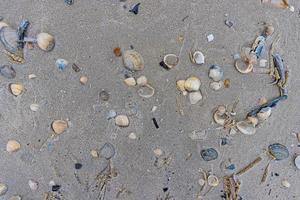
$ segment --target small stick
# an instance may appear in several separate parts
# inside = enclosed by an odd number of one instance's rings
[[[262,159],[260,156],[258,157],[253,161],[243,168],[236,173],[236,175],[240,175],[248,171],[249,170],[262,160]]]
[[[265,167],[261,181],[261,183],[264,183],[266,180],[268,175],[270,162],[269,161],[266,167]]]
[[[278,35],[271,45],[271,47],[269,53],[269,63],[270,75],[273,76],[274,76],[274,73],[275,69],[272,55],[273,55],[274,50],[275,46],[278,42],[280,39],[280,35]]]

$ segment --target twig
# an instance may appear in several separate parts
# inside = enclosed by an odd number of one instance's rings
[[[236,173],[236,175],[240,175],[248,171],[249,170],[262,160],[262,159],[260,156],[258,157],[253,161],[243,168]]]

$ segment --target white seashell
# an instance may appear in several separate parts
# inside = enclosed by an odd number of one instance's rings
[[[6,147],[6,151],[10,153],[15,152],[19,150],[21,146],[20,143],[15,140],[9,140],[7,143]]]
[[[185,80],[180,80],[176,81],[176,86],[178,90],[182,92],[186,91],[185,88]]]
[[[163,59],[163,63],[164,63],[166,67],[170,69],[174,67],[178,64],[179,60],[179,57],[177,55],[173,54],[168,54],[166,55],[165,55]]]
[[[184,96],[185,96],[189,93],[187,91],[183,91],[182,94]]]
[[[37,104],[31,104],[30,107],[31,110],[35,112],[39,109],[39,105]]]
[[[295,159],[294,161],[295,165],[297,168],[298,169],[300,169],[300,155],[298,155]]]
[[[255,125],[247,121],[241,121],[239,122],[238,122],[236,126],[238,130],[242,133],[246,135],[252,135],[256,133],[256,130]]]
[[[144,69],[144,61],[141,55],[137,52],[133,50],[126,50],[123,55],[123,60],[125,67],[131,70],[139,71]]]
[[[9,88],[11,93],[15,96],[19,96],[20,95],[24,92],[25,88],[24,88],[23,84],[19,83],[11,83],[13,84],[9,84]]]
[[[38,77],[34,74],[31,74],[27,77],[30,79],[34,79]]]
[[[81,84],[84,85],[86,84],[88,80],[87,76],[81,76],[79,81],[80,81]]]
[[[282,186],[284,186],[286,188],[290,188],[291,184],[286,180],[282,180],[282,183],[281,181]]]
[[[99,157],[98,152],[95,150],[91,150],[90,153],[93,158],[95,158]]]
[[[208,185],[214,187],[218,186],[219,184],[219,179],[217,177],[213,175],[209,175],[207,179]]]
[[[135,86],[136,84],[136,80],[132,77],[128,77],[130,78],[126,78],[124,81],[124,83],[128,86]]]
[[[44,50],[45,51],[50,51],[54,48],[55,44],[55,40],[53,36],[47,33],[39,33],[37,36],[37,43],[40,49]]]
[[[129,125],[129,120],[127,116],[125,115],[119,115],[115,117],[115,124],[120,127],[128,127]]]
[[[184,88],[188,91],[190,92],[194,91],[198,91],[200,89],[201,83],[200,79],[196,77],[192,76],[193,77],[189,77],[188,80],[187,78],[184,84]]]
[[[38,188],[38,182],[34,180],[33,181],[32,179],[28,181],[28,184],[30,188],[32,191],[36,191]]]
[[[137,137],[135,133],[133,132],[128,135],[129,139],[130,139],[134,140],[138,138]]]
[[[189,95],[189,99],[191,104],[193,105],[197,103],[201,100],[202,100],[203,96],[202,98],[202,95],[200,91],[195,91],[197,92],[191,92]]]
[[[212,42],[214,39],[214,35],[213,34],[209,34],[207,37],[208,42]]]
[[[220,81],[221,80],[222,80],[224,72],[223,71],[221,67],[216,65],[212,65],[210,68],[209,73],[209,77],[216,82]]]
[[[193,63],[200,65],[205,63],[205,58],[202,52],[198,51],[195,51],[192,56],[192,59]]]
[[[292,12],[296,11],[295,10],[295,7],[293,6],[289,6],[289,10]]]
[[[145,86],[148,82],[147,77],[145,76],[141,76],[138,78],[137,79],[136,83],[137,81],[137,85],[141,86]]]
[[[231,128],[229,132],[230,135],[235,135],[237,132],[238,131],[234,128]]]
[[[210,84],[210,88],[216,91],[220,90],[223,86],[223,82],[221,81],[217,82],[211,82]]]
[[[156,157],[158,157],[162,155],[163,153],[163,151],[161,149],[157,148],[158,149],[154,149],[153,151]]]
[[[7,185],[3,183],[0,183],[0,196],[4,195],[7,191],[8,189]]]
[[[257,118],[261,121],[263,121],[267,119],[271,116],[271,111],[272,111],[271,107],[267,107],[262,109],[257,113]]]

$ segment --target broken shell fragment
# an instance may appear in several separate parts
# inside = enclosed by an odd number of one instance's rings
[[[221,89],[223,85],[223,82],[221,81],[217,82],[211,82],[210,84],[210,88],[214,90],[215,91],[217,91]]]
[[[6,151],[10,153],[15,152],[19,150],[21,146],[20,143],[15,140],[9,140],[7,143],[6,147]]]
[[[272,35],[274,32],[274,27],[271,25],[267,25],[265,29],[265,35],[268,36]]]
[[[210,148],[206,149],[201,150],[201,152],[200,153],[202,158],[206,161],[210,161],[214,160],[218,158],[218,152],[213,148]]]
[[[132,77],[128,77],[130,78],[126,78],[124,81],[124,83],[128,86],[135,86],[136,84],[136,80]]]
[[[289,8],[290,4],[289,6],[288,0],[261,0],[262,3],[269,4],[273,6],[278,8],[282,8],[284,9]]]
[[[56,63],[57,68],[61,70],[64,70],[67,65],[68,65],[68,61],[64,59],[57,59],[55,65]]]
[[[54,120],[51,125],[52,129],[53,129],[54,133],[59,134],[63,133],[68,127],[68,123],[66,121],[62,120]]]
[[[176,66],[179,62],[179,57],[177,55],[173,54],[168,54],[164,56],[163,61],[159,64],[163,67],[167,69],[170,69]]]
[[[95,150],[91,150],[90,153],[93,158],[95,158],[99,157],[98,152]]]
[[[285,186],[283,187],[288,188],[292,185],[286,180],[282,180],[282,183],[281,181],[282,186]]]
[[[81,76],[79,81],[80,81],[81,84],[84,85],[86,84],[88,80],[87,76]]]
[[[141,55],[137,52],[133,50],[126,50],[124,53],[123,57],[123,61],[126,68],[131,69],[129,70],[139,71],[144,69],[144,61]]]
[[[219,115],[221,115],[225,114],[226,110],[226,107],[224,105],[220,105],[219,107],[218,105],[217,111]]]
[[[209,73],[209,77],[216,82],[220,81],[223,77],[224,71],[223,73],[223,69],[220,66],[216,65],[212,65],[210,68]]]
[[[189,77],[188,80],[187,78],[184,84],[184,88],[188,91],[190,92],[194,91],[198,91],[200,89],[201,83],[200,79],[196,77],[192,76],[193,77]]]
[[[185,80],[180,80],[176,81],[176,86],[178,90],[182,92],[186,91],[185,88]]]
[[[225,126],[226,117],[225,112],[226,114],[226,107],[222,105],[220,105],[214,113],[213,116],[214,121],[218,124],[223,126],[224,124]]]
[[[300,155],[298,155],[295,159],[294,161],[295,165],[297,168],[298,169],[300,169]]]
[[[128,138],[133,140],[137,139],[137,137],[135,133],[133,132],[131,132],[128,136]]]
[[[30,107],[31,110],[35,112],[39,109],[39,105],[37,104],[31,104]]]
[[[2,27],[7,27],[8,25],[8,24],[2,21],[0,21],[0,29],[4,28]]]
[[[202,95],[200,91],[197,91],[189,93],[189,99],[191,104],[193,105],[197,103],[201,100],[202,100]]]
[[[47,33],[39,33],[37,36],[37,43],[40,49],[44,50],[45,51],[50,51],[54,48],[55,44],[55,40],[53,36]]]
[[[3,183],[0,183],[0,196],[4,195],[7,191],[8,189],[7,185]]]
[[[256,130],[255,125],[245,120],[246,121],[241,121],[236,124],[237,129],[243,134],[248,135],[252,135],[256,133]]]
[[[29,180],[28,183],[29,186],[32,191],[36,191],[38,188],[38,182],[34,180]]]
[[[246,121],[254,125],[255,127],[258,123],[258,118],[257,118],[253,116],[247,116]]]
[[[143,86],[137,91],[137,92],[139,96],[144,98],[148,98],[152,97],[155,93],[155,90],[151,85],[147,84]],[[145,94],[144,91],[144,90],[146,87],[149,91],[150,89],[150,92]]]
[[[117,115],[115,118],[115,124],[120,127],[128,127],[129,125],[129,120],[127,116],[125,115]]]
[[[23,93],[25,89],[23,85],[20,83],[11,83],[13,84],[9,84],[10,91],[14,96],[18,96],[22,94]]]
[[[12,79],[16,77],[16,72],[12,66],[10,65],[2,65],[4,66],[0,66],[0,74],[4,77],[10,79]]]
[[[137,79],[136,83],[137,81],[137,85],[141,86],[145,86],[148,82],[147,77],[145,76],[141,76],[138,78]]]
[[[279,143],[276,143],[269,145],[268,150],[271,156],[276,160],[281,160],[285,159],[289,157],[289,152],[286,146],[283,145]]]
[[[259,99],[259,104],[262,105],[268,102],[268,101],[267,97],[264,96]]]
[[[202,52],[198,51],[193,52],[195,53],[190,53],[191,61],[196,64],[200,65],[205,63],[205,58]]]
[[[207,179],[208,185],[214,187],[218,186],[219,184],[219,179],[214,175],[209,175]]]
[[[261,121],[263,121],[267,119],[271,116],[271,111],[272,111],[271,107],[264,107],[266,108],[262,108],[257,114],[257,118]]]

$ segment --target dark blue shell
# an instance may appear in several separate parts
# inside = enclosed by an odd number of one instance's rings
[[[207,148],[209,149],[205,149],[201,150],[200,155],[201,153],[201,157],[206,161],[209,161],[214,160],[218,158],[218,152],[213,148]]]
[[[268,149],[270,154],[277,160],[281,160],[285,159],[289,157],[289,152],[286,146],[283,145],[279,143],[276,143],[269,145]]]

